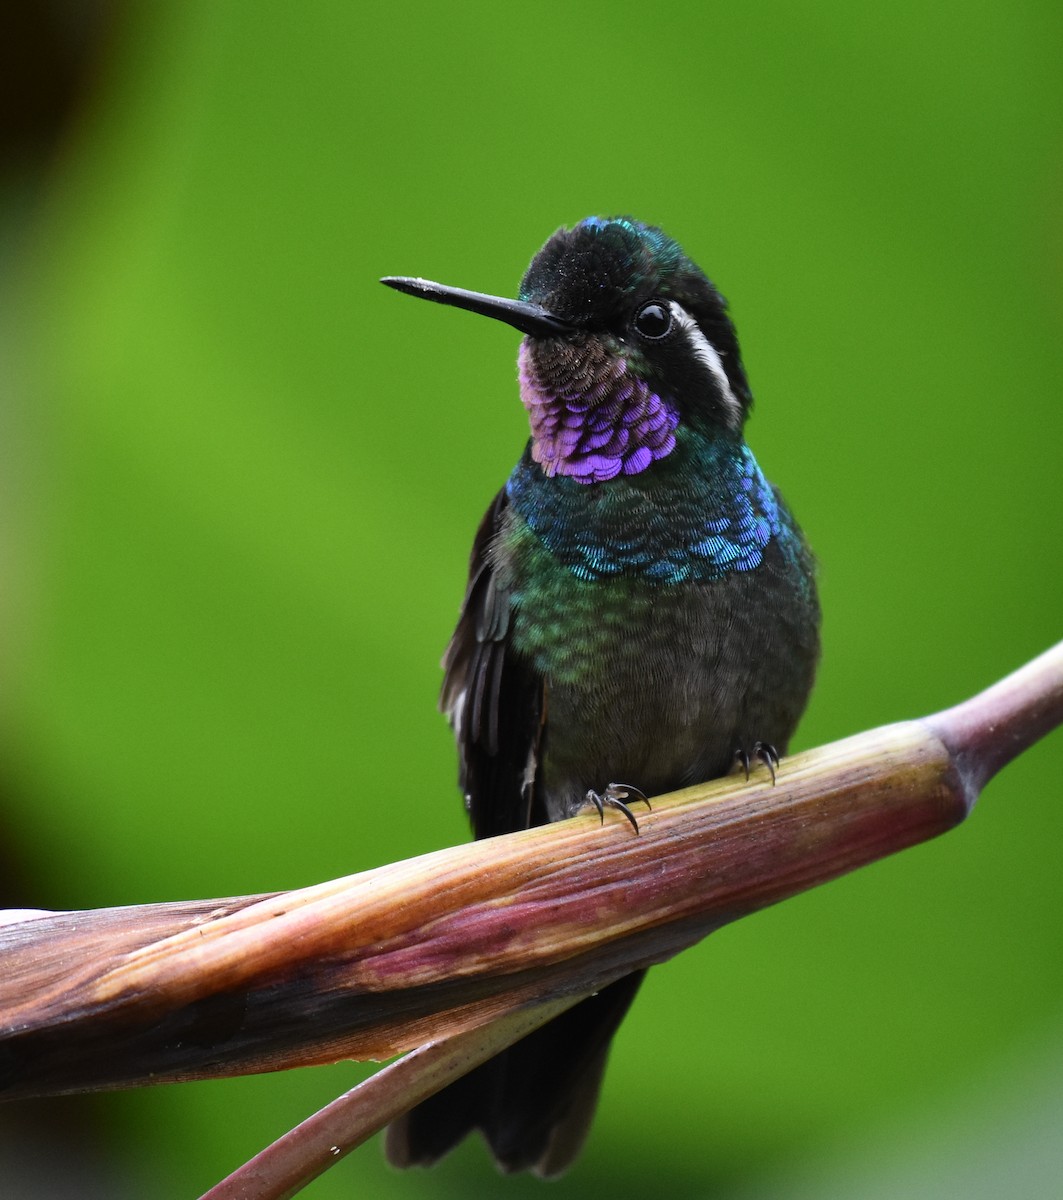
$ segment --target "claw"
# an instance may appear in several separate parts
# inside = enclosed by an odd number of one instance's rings
[[[610,783],[605,793],[615,799],[623,800],[632,797],[636,801],[640,801],[645,804],[648,810],[652,811],[652,806],[650,800],[642,790],[630,784],[624,783]]]
[[[768,742],[756,741],[753,746],[752,755],[743,748],[736,749],[733,760],[743,769],[746,781],[750,780],[750,763],[754,757],[769,769],[773,785],[776,783],[776,769],[779,765],[780,758],[774,746]]]
[[[754,747],[754,751],[761,762],[768,767],[771,775],[773,786],[776,782],[776,769],[780,761],[778,753],[770,743],[757,741]]]
[[[735,762],[741,766],[744,772],[746,782],[748,782],[750,777],[749,766],[750,768],[750,757],[747,751],[741,748],[735,750],[734,758]]]
[[[593,805],[599,814],[600,820],[604,826],[604,812],[606,808],[612,808],[622,813],[632,826],[637,835],[639,831],[638,822],[628,806],[623,801],[632,796],[646,804],[647,808],[651,808],[650,802],[643,792],[632,785],[612,783],[600,794],[590,789],[586,794],[584,803]]]

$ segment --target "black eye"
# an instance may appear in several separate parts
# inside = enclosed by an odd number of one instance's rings
[[[636,331],[645,338],[654,340],[662,338],[668,334],[672,328],[673,320],[671,309],[659,301],[651,301],[641,307],[635,316],[633,324]]]

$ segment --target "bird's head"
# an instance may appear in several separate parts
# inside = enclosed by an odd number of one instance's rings
[[[590,218],[569,229],[559,229],[532,260],[515,301],[408,278],[387,278],[382,281],[399,290],[501,319],[526,333],[520,352],[521,394],[532,424],[532,454],[548,475],[564,475],[588,484],[641,473],[674,450],[678,426],[690,425],[709,437],[739,437],[752,402],[735,332],[720,293],[674,241],[659,229],[626,217]]]

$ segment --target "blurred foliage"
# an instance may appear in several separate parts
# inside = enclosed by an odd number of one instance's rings
[[[297,887],[466,838],[449,735],[433,704],[476,522],[523,445],[511,330],[384,292],[376,277],[399,272],[507,294],[551,230],[590,213],[631,212],[673,233],[730,297],[758,402],[749,440],[800,516],[821,559],[826,649],[800,746],[941,708],[990,682],[1059,638],[1063,327],[1060,22],[1051,2],[712,5],[360,6],[329,0],[296,6],[175,0],[128,7],[32,215],[7,235],[0,330],[0,514],[4,840],[21,865],[23,905],[85,907]],[[617,1042],[592,1140],[582,1163],[551,1195],[775,1195],[847,1196],[889,1194],[982,1195],[955,1163],[1007,1164],[1010,1196],[1045,1195],[1044,1178],[1015,1166],[1024,1081],[1040,1060],[1058,1061],[1063,1015],[1060,736],[1056,734],[993,783],[967,828],[727,929],[652,975]],[[192,1196],[366,1071],[341,1067],[108,1097],[95,1101],[103,1195]],[[475,1144],[430,1174],[391,1173],[370,1144],[310,1189],[309,1196],[535,1195],[539,1183],[498,1179]],[[1057,1070],[1039,1111],[1063,1111]]]

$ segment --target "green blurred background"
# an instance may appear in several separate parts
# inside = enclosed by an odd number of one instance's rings
[[[556,227],[592,213],[630,212],[671,231],[731,299],[758,403],[749,440],[798,513],[821,559],[825,658],[799,747],[952,704],[1060,638],[1063,388],[1063,42],[1056,0],[758,4],[300,5],[174,0],[147,5],[13,6],[48,13],[66,75],[47,62],[10,89],[10,118],[34,90],[69,93],[40,138],[10,138],[0,182],[0,593],[3,904],[77,908],[298,887],[465,839],[450,735],[434,708],[440,653],[456,617],[473,529],[525,439],[512,330],[387,293],[375,281],[384,273],[420,274],[472,288],[512,294],[531,255]],[[584,1159],[550,1195],[721,1197],[1045,1196],[1063,1177],[1062,738],[1056,734],[1005,771],[964,829],[731,927],[651,975],[615,1046],[599,1115]],[[368,1070],[344,1066],[0,1110],[0,1194],[89,1196],[192,1197]],[[498,1178],[477,1144],[430,1173],[394,1174],[372,1143],[309,1189],[310,1197],[534,1196],[543,1184]]]

